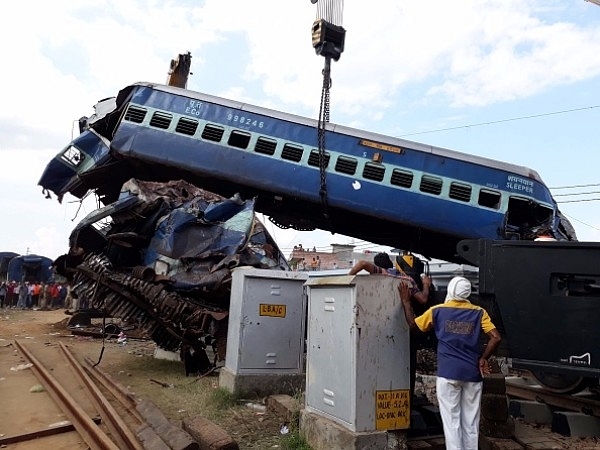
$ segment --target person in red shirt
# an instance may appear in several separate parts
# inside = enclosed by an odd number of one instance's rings
[[[59,291],[57,283],[53,283],[50,287],[50,303],[49,308],[52,309],[56,308],[58,306],[59,296],[60,292]]]
[[[33,284],[32,293],[32,306],[34,307],[38,307],[39,305],[39,300],[41,289],[41,284],[37,282]]]

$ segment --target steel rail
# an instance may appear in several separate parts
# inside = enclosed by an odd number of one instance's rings
[[[87,445],[93,450],[120,450],[118,446],[103,432],[60,384],[31,352],[19,342],[15,340],[15,345],[21,352],[33,365],[31,368],[35,375],[46,383],[47,390],[51,396],[69,418],[70,421]]]
[[[544,390],[543,387],[506,380],[506,392],[508,396],[519,398],[541,402],[553,406],[572,411],[581,412],[593,416],[600,417],[600,401],[574,395],[567,395],[554,393]]]
[[[63,343],[59,343],[59,347],[67,358],[74,370],[86,387],[95,406],[112,435],[121,450],[143,450],[143,447],[123,419],[116,411],[85,371],[83,367],[76,359]]]
[[[88,357],[84,355],[84,360],[88,365],[90,367],[84,367],[88,374],[89,374],[118,400],[142,425],[145,421],[141,415],[136,409],[137,401],[132,394],[126,391],[107,374],[96,366],[94,362]]]
[[[89,358],[84,355],[84,359],[89,366],[84,368],[95,380],[113,395],[130,414],[139,420],[139,426],[136,432],[145,448],[159,449],[165,449],[173,447],[167,443],[171,442],[169,436],[173,432],[169,427],[165,427],[163,423],[158,424],[152,418],[150,422],[144,416],[138,408],[147,403],[138,399],[130,392],[101,369]],[[142,410],[147,410],[147,408],[142,408]]]

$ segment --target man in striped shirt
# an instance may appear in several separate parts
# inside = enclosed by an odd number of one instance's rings
[[[446,298],[443,304],[433,306],[416,318],[412,310],[409,286],[401,282],[398,288],[407,322],[412,329],[417,328],[424,332],[433,329],[438,340],[437,358],[438,368],[436,387],[438,402],[443,425],[447,450],[478,450],[478,443],[483,374],[490,374],[488,359],[498,347],[501,337],[486,311],[482,308],[470,303],[471,283],[463,277],[454,277],[448,285]],[[483,351],[478,343],[482,331],[488,336],[488,342]]]

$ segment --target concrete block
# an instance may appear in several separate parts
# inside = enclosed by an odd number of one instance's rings
[[[553,417],[551,431],[567,436],[580,437],[589,437],[600,436],[600,418],[577,412],[572,412],[562,411],[560,412],[554,412]]]
[[[512,417],[519,418],[523,418],[524,421],[528,423],[538,424],[551,425],[553,420],[552,411],[548,405],[543,403],[527,400],[520,400],[512,399],[509,404],[509,413]]]
[[[520,444],[527,449],[536,450],[543,450],[564,449],[563,445],[550,437],[547,432],[527,426],[519,422],[515,422],[515,435],[514,439]]]
[[[226,367],[221,367],[219,375],[219,386],[237,396],[262,397],[275,394],[284,394],[293,395],[305,389],[306,379],[305,374],[243,374],[235,373]]]
[[[199,445],[200,450],[240,450],[236,441],[232,439],[228,433],[220,427],[204,417],[198,416],[193,417],[189,417],[183,420],[183,429],[188,432]]]
[[[297,426],[299,423],[299,417],[302,406],[298,399],[289,395],[284,394],[270,395],[265,401],[267,410],[273,413],[287,422],[293,423]]]
[[[403,448],[406,444],[406,437],[404,432],[395,431],[388,436],[387,431],[359,432],[354,432],[327,418],[303,409],[300,413],[300,433],[313,450],[330,450],[334,449],[355,450],[379,450],[389,448]],[[388,446],[390,440],[399,447]],[[405,441],[399,443],[399,439]]]
[[[525,448],[517,442],[511,439],[492,438],[480,435],[479,444],[479,450],[522,450]]]

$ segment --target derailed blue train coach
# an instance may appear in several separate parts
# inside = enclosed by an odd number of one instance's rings
[[[48,196],[53,191],[60,201],[67,192],[81,199],[92,189],[105,205],[117,200],[123,183],[133,177],[149,181],[183,180],[227,198],[238,193],[243,198],[256,198],[256,210],[268,216],[277,225],[298,230],[321,229],[457,263],[464,263],[455,250],[461,239],[532,240],[540,227],[547,228],[557,240],[577,241],[575,230],[563,214],[539,174],[530,168],[334,124],[327,124],[326,145],[319,145],[315,120],[183,89],[148,83],[135,83],[96,105],[94,115],[79,122],[82,133],[49,163],[39,182]]]
[[[38,282],[47,283],[52,281],[54,277],[54,273],[52,269],[53,260],[47,257],[33,254],[17,256],[11,258],[7,266],[7,281],[28,282]]]
[[[0,281],[6,281],[8,272],[8,266],[11,260],[19,255],[13,252],[0,252]]]

